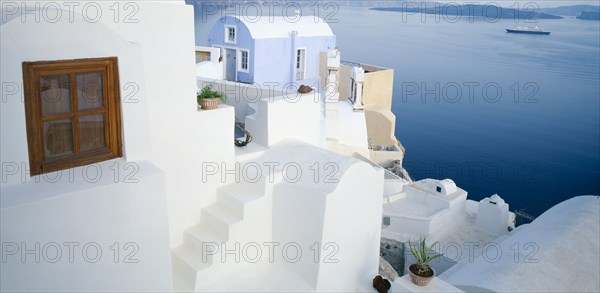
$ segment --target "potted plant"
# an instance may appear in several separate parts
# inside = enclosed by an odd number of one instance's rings
[[[212,89],[214,88],[210,84],[203,87],[202,90],[197,92],[197,101],[201,108],[207,110],[216,109],[220,103],[226,101],[226,95],[222,92],[217,91]]]
[[[429,248],[426,247],[425,240],[427,238],[424,238],[419,241],[418,247],[414,247],[409,241],[409,246],[412,253],[416,259],[417,263],[409,265],[409,273],[411,280],[415,285],[422,286],[427,286],[430,282],[435,276],[435,270],[429,266],[429,262],[436,258],[441,256],[444,254],[440,254],[432,255],[431,253],[434,247],[437,242],[433,243]]]

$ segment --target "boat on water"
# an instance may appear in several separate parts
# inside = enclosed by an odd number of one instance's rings
[[[543,28],[536,26],[534,27],[515,27],[511,29],[506,29],[507,32],[511,33],[515,33],[534,34],[549,35],[550,33],[549,31],[545,31]]]

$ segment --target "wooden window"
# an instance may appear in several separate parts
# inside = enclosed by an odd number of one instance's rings
[[[116,158],[122,155],[120,102],[117,57],[106,58],[34,62],[23,62],[23,69],[28,147],[31,175],[38,175],[44,173],[76,167]]]

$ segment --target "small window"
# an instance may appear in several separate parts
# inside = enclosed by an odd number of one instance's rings
[[[390,217],[388,216],[384,216],[382,220],[382,225],[385,227],[390,226]]]
[[[437,192],[440,193],[442,192],[442,188],[439,186],[437,186],[436,189]]]
[[[120,107],[117,57],[109,58],[35,62],[23,62],[23,69],[27,134],[31,176],[90,164],[122,156],[121,143]]]
[[[240,50],[239,65],[239,66],[238,70],[241,71],[248,72],[249,64],[249,58],[248,51],[244,50]]]
[[[234,26],[225,26],[225,42],[228,43],[236,43],[236,27]]]
[[[305,75],[305,61],[306,49],[302,48],[304,49],[297,49],[296,58],[296,65],[295,63],[296,69],[296,80],[303,80]]]

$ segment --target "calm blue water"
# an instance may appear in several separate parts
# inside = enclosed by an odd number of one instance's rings
[[[559,202],[577,195],[600,194],[600,22],[580,21],[575,19],[545,20],[538,24],[553,32],[548,36],[508,34],[503,30],[516,24],[511,20],[502,20],[494,23],[464,19],[455,23],[442,19],[438,22],[429,14],[424,23],[419,15],[407,15],[403,20],[402,13],[373,11],[360,8],[347,8],[340,11],[337,23],[331,23],[344,59],[390,67],[395,69],[393,111],[397,117],[396,134],[406,148],[405,166],[414,178],[451,178],[475,200],[498,193],[515,209],[522,209],[536,216]]]
[[[420,15],[407,15],[403,20],[402,13],[373,11],[366,8],[341,7],[329,20],[344,60],[384,66],[395,69],[393,111],[397,118],[396,135],[407,149],[404,163],[413,178],[451,178],[475,200],[497,193],[510,204],[511,210],[522,209],[536,216],[559,202],[578,195],[600,193],[600,22],[571,19],[543,20],[539,24],[553,33],[547,36],[508,34],[503,29],[517,25],[511,19],[492,22],[461,20],[454,22],[442,18],[438,23],[431,14],[423,22]],[[210,24],[196,32],[198,45],[204,44]]]

